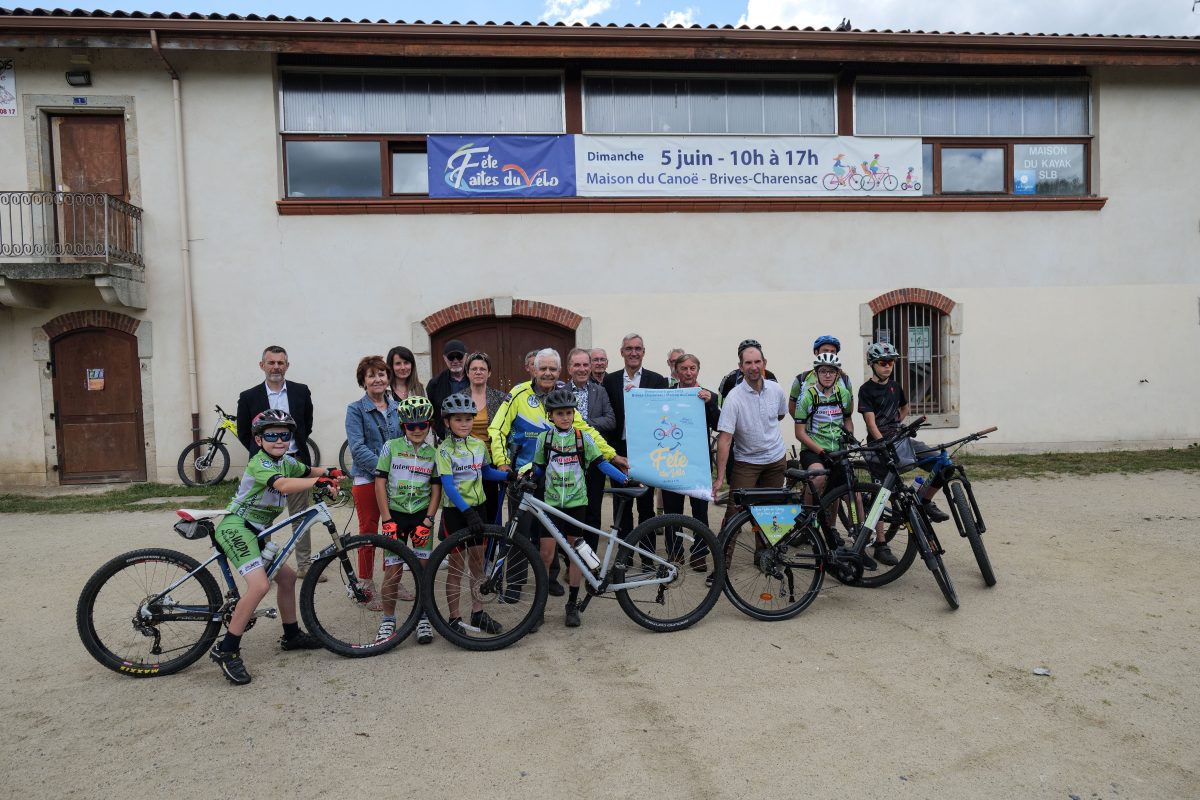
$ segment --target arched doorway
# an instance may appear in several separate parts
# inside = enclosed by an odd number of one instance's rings
[[[517,299],[494,298],[466,302],[437,312],[421,322],[430,337],[430,355],[433,375],[446,368],[442,356],[444,345],[452,339],[462,340],[469,350],[485,352],[491,357],[493,368],[491,386],[505,391],[529,378],[523,363],[526,352],[547,347],[556,349],[563,358],[580,340],[580,328],[585,318],[566,309],[543,303]],[[580,346],[587,346],[591,342],[585,340]]]

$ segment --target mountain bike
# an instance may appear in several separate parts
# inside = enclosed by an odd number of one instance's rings
[[[227,432],[236,439],[237,435],[236,417],[225,412],[216,404],[217,421],[212,433],[209,437],[192,443],[184,448],[177,461],[177,473],[184,484],[188,486],[205,486],[219,484],[227,475],[230,465],[229,448],[222,442]],[[320,450],[315,441],[310,438],[307,442],[311,464],[320,464]],[[348,473],[348,468],[342,470]]]
[[[709,528],[688,515],[661,515],[642,523],[622,538],[615,524],[608,532],[577,522],[535,496],[536,482],[522,478],[513,485],[520,501],[506,526],[487,525],[480,535],[463,530],[449,535],[430,555],[422,584],[422,604],[435,628],[448,640],[468,650],[497,650],[515,643],[542,621],[549,580],[538,549],[517,529],[523,514],[532,515],[582,573],[585,594],[578,607],[583,614],[593,597],[612,591],[626,616],[653,632],[679,631],[698,623],[717,602],[724,580],[724,561],[714,557],[718,540]],[[572,536],[591,531],[606,542],[597,554],[579,538],[573,548],[555,522],[556,518],[567,523]],[[606,489],[618,499],[613,519],[619,519],[624,506],[650,489],[644,486]],[[464,603],[469,600],[502,628],[494,633],[469,623]],[[655,552],[660,533],[667,551],[662,557]],[[717,579],[711,586],[705,583],[701,571],[708,571]],[[449,620],[461,616],[462,623],[453,627]]]
[[[996,578],[982,536],[986,529],[970,482],[962,465],[953,462],[953,455],[966,444],[985,438],[998,427],[993,426],[953,441],[940,444],[916,453],[918,467],[929,471],[931,479],[941,486],[951,511],[951,515],[961,536],[968,540],[985,583],[987,587],[995,586]]]
[[[173,674],[191,665],[214,644],[223,626],[228,625],[240,594],[226,556],[217,548],[213,533],[224,510],[180,510],[173,530],[188,541],[210,540],[212,552],[203,563],[182,552],[161,548],[138,549],[116,557],[99,568],[83,587],[76,609],[77,630],[85,648],[101,665],[122,674],[140,678]],[[410,634],[418,622],[420,607],[415,601],[402,601],[400,596],[415,596],[420,570],[417,559],[404,544],[388,537],[339,535],[326,500],[340,504],[335,494],[317,486],[312,493],[314,505],[260,532],[260,542],[298,522],[297,528],[266,567],[268,578],[276,574],[301,535],[319,521],[328,530],[331,542],[315,558],[299,590],[299,610],[305,626],[327,649],[347,657],[373,656],[390,650]],[[408,566],[395,597],[398,625],[387,640],[375,641],[382,613],[367,610],[373,595],[360,585],[355,572],[359,548],[373,546],[378,554]],[[276,618],[276,608],[261,608],[255,611],[247,630],[261,617]],[[225,596],[207,567],[215,562],[225,585]],[[321,575],[339,578],[319,584]]]

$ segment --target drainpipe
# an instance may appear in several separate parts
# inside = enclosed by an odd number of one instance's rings
[[[190,254],[190,239],[184,158],[181,89],[179,75],[161,52],[156,30],[151,29],[150,34],[151,47],[162,62],[172,81],[173,96],[180,241],[180,254],[183,277],[184,307],[191,422],[193,441],[198,441],[200,436],[197,360],[196,355],[195,331]]]

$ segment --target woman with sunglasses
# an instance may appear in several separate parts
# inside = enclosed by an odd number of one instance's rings
[[[352,492],[358,518],[358,530],[360,534],[375,534],[379,532],[380,516],[375,494],[376,465],[385,442],[400,436],[400,424],[396,401],[389,393],[389,373],[386,362],[378,354],[361,358],[356,371],[357,382],[365,391],[364,396],[347,406],[345,421],[346,436],[352,460],[351,475],[353,482]],[[378,612],[382,608],[374,581],[374,547],[359,548],[357,568],[360,584],[372,596],[367,609]],[[404,588],[402,600],[412,600],[411,592]]]
[[[389,385],[391,394],[398,402],[413,396],[426,396],[425,388],[419,379],[414,355],[409,348],[401,346],[395,346],[388,351],[386,362],[389,370]]]
[[[488,429],[492,418],[505,398],[505,394],[489,385],[492,364],[490,358],[486,353],[476,352],[466,356],[465,371],[469,382],[467,390],[461,393],[470,396],[478,410],[472,421],[471,435],[481,441],[490,448]],[[490,524],[497,522],[497,513],[499,506],[499,483],[484,481],[486,522]]]

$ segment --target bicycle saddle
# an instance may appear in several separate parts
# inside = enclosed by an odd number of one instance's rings
[[[629,488],[621,487],[606,488],[604,491],[609,494],[622,497],[637,498],[649,491],[649,486],[641,486]]]
[[[192,521],[200,519],[211,518],[225,515],[227,513],[225,509],[209,509],[205,510],[197,509],[179,509],[176,513],[181,518],[186,521]]]

